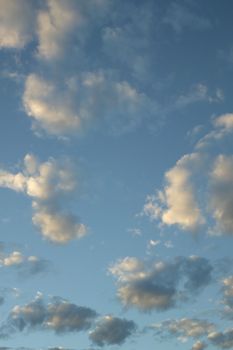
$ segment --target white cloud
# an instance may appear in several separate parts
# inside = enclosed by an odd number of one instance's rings
[[[58,243],[65,243],[74,238],[80,238],[86,234],[86,229],[84,225],[79,223],[76,217],[69,213],[61,211],[60,206],[61,199],[63,199],[69,194],[73,193],[77,185],[75,170],[70,161],[66,160],[62,162],[57,161],[51,158],[47,162],[41,163],[32,155],[27,154],[24,159],[24,167],[22,172],[14,174],[4,171],[0,172],[0,186],[5,187],[22,192],[32,198],[32,204],[34,211],[32,220],[35,225],[39,227],[43,236],[49,240]]]
[[[74,101],[69,93],[70,92],[60,91],[53,82],[47,81],[35,74],[32,74],[27,77],[23,99],[24,106],[27,114],[33,119],[35,129],[41,128],[50,134],[55,135],[60,135],[75,132],[81,128],[81,120],[74,107]]]
[[[64,136],[68,134],[74,134],[81,131],[87,126],[90,121],[93,123],[98,120],[110,127],[111,132],[117,133],[126,132],[139,125],[143,117],[147,118],[152,108],[152,103],[144,94],[139,92],[135,88],[125,81],[116,81],[109,77],[106,72],[98,72],[92,73],[88,72],[82,74],[81,77],[72,77],[63,82],[50,81],[33,74],[29,75],[26,80],[23,101],[24,107],[27,115],[33,119],[33,126],[36,131],[43,130],[52,135],[60,136]]]
[[[1,262],[4,266],[8,266],[17,265],[21,264],[23,262],[24,258],[21,252],[15,251],[13,252],[8,256],[4,258]]]
[[[34,31],[35,13],[32,4],[31,0],[16,0],[18,1],[10,0],[0,0],[0,48],[13,48],[20,49],[24,47],[31,39]]]
[[[167,184],[162,192],[159,192],[157,196],[149,196],[143,210],[144,214],[148,215],[152,220],[156,219],[160,219],[163,224],[170,225],[178,224],[183,230],[195,231],[205,222],[197,203],[193,186],[191,181],[192,173],[192,168],[197,168],[201,160],[198,153],[194,153],[183,156],[172,169],[165,173],[165,177]]]
[[[47,10],[41,10],[38,15],[37,26],[37,33],[39,42],[38,49],[38,53],[40,57],[46,60],[52,60],[57,58],[61,56],[64,52],[66,43],[69,39],[69,37],[74,29],[77,29],[81,21],[81,15],[75,6],[75,1],[70,0],[66,1],[58,0],[47,0]]]

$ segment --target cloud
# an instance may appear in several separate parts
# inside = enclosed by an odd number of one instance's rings
[[[196,11],[195,7],[192,2],[187,3],[185,7],[185,5],[177,1],[173,1],[169,6],[166,14],[164,18],[163,17],[163,22],[171,26],[174,31],[179,34],[185,29],[194,30],[205,30],[211,28],[211,24],[209,20]]]
[[[162,190],[158,190],[153,194],[147,196],[141,214],[149,217],[151,221],[158,221],[160,224],[169,226],[176,225],[182,230],[193,232],[197,232],[208,223],[207,233],[211,235],[233,235],[233,222],[232,218],[233,202],[233,159],[232,155],[227,154],[219,154],[217,146],[220,141],[225,142],[233,130],[233,119],[231,114],[224,114],[214,119],[212,130],[199,140],[194,147],[195,152],[190,153],[181,157],[171,169],[164,174],[165,184]],[[202,173],[202,178],[198,175]]]
[[[198,168],[201,161],[201,159],[198,153],[191,154],[185,155],[176,163],[174,167],[165,173],[165,179],[167,183],[163,191],[158,192],[157,196],[148,196],[142,212],[153,220],[158,218],[163,224],[170,225],[176,224],[183,230],[197,231],[204,223],[204,219],[196,201],[194,189],[191,181],[192,173],[192,169]]]
[[[211,280],[212,267],[206,259],[200,257],[192,256],[190,257],[179,257],[170,262],[162,261],[155,261],[148,266],[138,259],[128,257],[118,261],[109,268],[110,273],[117,278],[117,295],[123,304],[128,307],[134,307],[144,311],[156,310],[160,311],[175,307],[178,302],[184,302],[199,292],[202,288],[207,286]]]
[[[75,132],[81,127],[81,119],[76,113],[71,96],[66,92],[59,91],[53,82],[49,82],[35,74],[32,74],[27,77],[23,99],[25,109],[27,114],[32,118],[34,123],[33,125],[34,129],[41,128],[50,134],[54,135],[58,135]]]
[[[233,347],[233,329],[228,329],[223,332],[215,332],[211,333],[208,335],[208,339],[211,343],[219,348],[224,349],[229,349]]]
[[[16,1],[0,0],[0,48],[11,48],[21,49],[25,47],[29,42],[32,38],[33,32],[35,28],[34,26],[35,18],[35,11],[30,0],[18,0]]]
[[[134,128],[140,124],[143,114],[146,119],[153,109],[153,104],[146,95],[138,91],[126,81],[121,81],[115,80],[103,71],[98,72],[86,72],[81,74],[80,77],[73,77],[67,78],[65,82],[47,80],[35,74],[29,75],[26,80],[23,101],[24,107],[27,114],[33,121],[33,129],[38,132],[42,130],[49,134],[59,136],[64,136],[84,131],[91,121],[94,125],[97,120],[102,121],[102,125],[107,124],[111,132],[116,133],[126,132]]]
[[[39,258],[35,256],[27,256],[29,257],[24,256],[21,252],[17,251],[14,251],[8,255],[1,253],[0,262],[0,266],[4,267],[5,268],[16,268],[20,276],[24,277],[28,277],[42,273],[47,271],[50,266],[50,262],[47,260]]]
[[[221,102],[224,98],[224,96],[222,90],[218,89],[216,89],[215,94],[211,95],[210,95],[208,91],[208,87],[205,85],[200,83],[193,86],[190,91],[185,94],[182,94],[178,96],[176,100],[173,108],[176,109],[181,109],[186,107],[197,102],[206,101],[210,103],[217,102]]]
[[[213,332],[216,328],[214,324],[207,321],[208,320],[204,320],[193,318],[184,318],[180,319],[176,319],[164,321],[161,323],[150,327],[155,330],[155,333],[161,335],[161,333],[165,333],[173,337],[184,340],[184,339],[188,340],[188,338],[197,338],[208,335],[208,334]],[[196,345],[197,350],[199,345]],[[201,343],[197,342],[196,344]]]
[[[57,243],[65,243],[72,239],[80,238],[86,234],[86,229],[84,225],[79,223],[76,217],[69,213],[61,211],[60,206],[61,200],[66,198],[70,194],[74,192],[77,184],[75,170],[73,164],[68,160],[60,161],[50,158],[47,162],[41,163],[32,154],[27,154],[24,159],[24,164],[23,171],[15,174],[2,170],[0,172],[0,186],[8,188],[25,194],[32,199],[32,205],[34,212],[32,220],[35,225],[40,229],[43,236],[50,241]]]
[[[46,304],[39,294],[33,301],[23,306],[17,305],[12,309],[7,320],[3,325],[0,332],[2,337],[7,337],[16,332],[22,332],[25,330],[29,331],[38,330],[51,330],[58,334],[83,331],[89,329],[97,315],[95,311],[89,308],[70,303],[68,301],[58,298]]]
[[[228,318],[233,319],[233,276],[228,276],[230,277],[225,278],[222,280],[223,288],[222,287],[223,293],[223,297],[224,295],[222,302],[224,306],[224,310],[223,312],[224,316]]]
[[[57,58],[61,56],[64,52],[66,44],[73,30],[78,30],[79,23],[81,22],[81,15],[75,6],[75,1],[70,0],[66,1],[58,0],[48,0],[46,9],[39,11],[37,21],[37,32],[39,44],[38,47],[38,54],[40,58],[47,60],[52,60]]]
[[[232,215],[233,209],[233,156],[219,155],[215,161],[214,164],[211,175],[210,188],[211,186],[209,199],[210,203],[209,205],[212,212],[213,216],[216,221],[217,225],[214,231],[216,234],[220,234],[224,233],[229,235],[233,235],[233,219]]]
[[[207,344],[203,342],[198,340],[195,344],[194,343],[191,350],[202,350],[206,348],[207,346]]]
[[[136,329],[136,324],[132,321],[111,316],[104,316],[101,320],[97,322],[95,329],[91,331],[89,336],[93,343],[99,346],[110,345],[115,345],[113,344],[119,345],[125,342],[125,341]]]
[[[213,144],[213,143],[221,140],[228,135],[232,133],[233,129],[233,114],[229,113],[228,114],[224,114],[219,116],[213,120],[213,129],[203,137],[197,142],[196,147],[198,149],[202,149]]]

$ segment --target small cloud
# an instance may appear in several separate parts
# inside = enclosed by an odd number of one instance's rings
[[[136,324],[132,321],[115,317],[109,315],[104,317],[98,321],[94,330],[90,332],[89,338],[91,339],[93,343],[99,346],[110,345],[120,345],[124,343],[126,339],[134,333],[136,329]]]

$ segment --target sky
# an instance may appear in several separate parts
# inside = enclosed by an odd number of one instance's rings
[[[0,350],[133,350],[150,349],[173,350],[233,349],[233,141],[232,81],[233,69],[232,16],[233,2],[224,0],[0,0],[0,233]]]

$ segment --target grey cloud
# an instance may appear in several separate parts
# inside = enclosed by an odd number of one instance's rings
[[[229,235],[233,235],[233,218],[232,214],[233,210],[233,156],[219,155],[216,160],[213,167],[211,175],[210,184],[209,205],[211,213],[212,212],[217,224],[215,230],[214,230],[217,235],[220,235],[224,233]]]
[[[49,303],[47,305],[39,295],[35,300],[23,306],[18,305],[14,307],[9,315],[8,320],[1,326],[1,337],[7,337],[16,332],[21,332],[25,330],[31,331],[36,329],[43,330],[52,330],[56,333],[78,332],[89,329],[97,315],[95,311],[89,308],[76,305],[68,302],[59,298],[53,300]]]
[[[233,319],[233,276],[231,275],[230,277],[224,278],[222,282],[223,284],[222,290],[223,294],[222,304],[224,305],[223,316],[230,319]]]
[[[229,349],[233,348],[233,330],[232,328],[227,330],[223,332],[216,332],[209,334],[208,338],[211,343],[217,347],[223,349]]]
[[[215,331],[216,328],[214,324],[206,320],[199,319],[193,318],[184,318],[182,319],[177,319],[167,320],[157,325],[151,326],[151,327],[155,332],[155,334],[160,335],[164,334],[170,336],[179,338],[181,337],[185,339],[190,337],[195,339],[203,336],[207,336],[211,332]]]
[[[95,329],[91,331],[89,336],[93,343],[101,347],[105,345],[112,345],[116,344],[119,345],[125,342],[125,341],[136,329],[136,324],[132,321],[115,317],[109,316],[105,316],[104,318],[97,322]]]
[[[195,256],[189,257],[179,257],[170,262],[162,261],[153,262],[149,266],[145,266],[141,261],[135,258],[126,258],[118,262],[114,265],[110,267],[109,271],[117,278],[117,285],[118,287],[117,294],[122,303],[128,307],[135,307],[143,311],[156,310],[165,310],[176,306],[178,302],[183,302],[195,296],[200,290],[208,285],[211,281],[213,268],[207,259]]]

